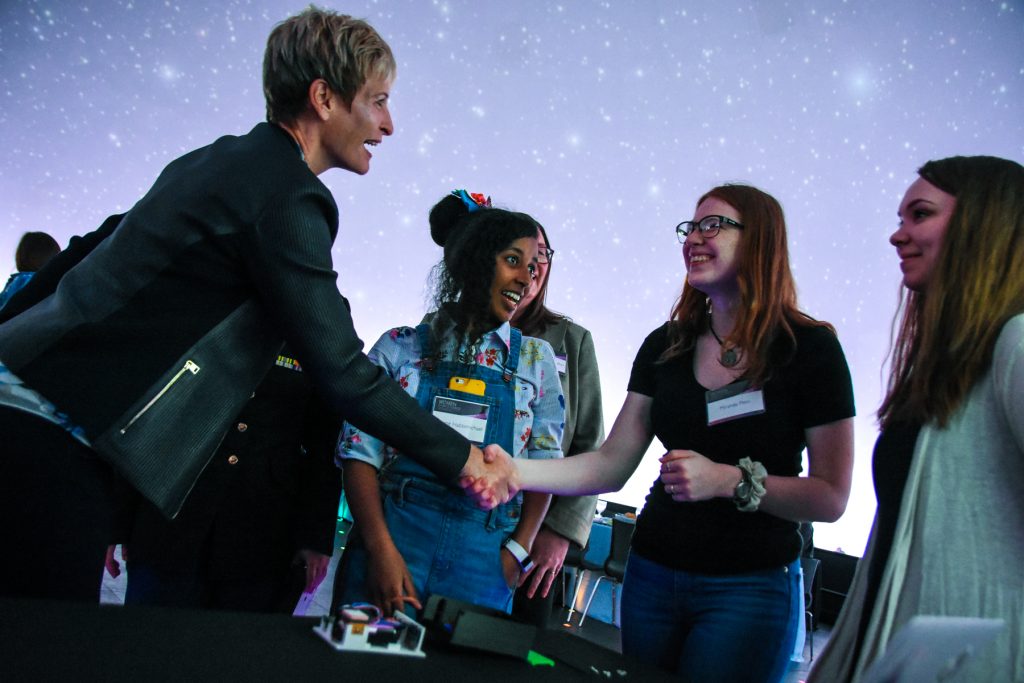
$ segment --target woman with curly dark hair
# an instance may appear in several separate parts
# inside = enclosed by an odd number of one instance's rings
[[[444,249],[444,258],[434,269],[436,315],[429,324],[395,328],[383,334],[368,355],[425,408],[476,444],[498,443],[518,458],[559,458],[565,407],[551,345],[522,334],[509,323],[536,275],[538,224],[528,215],[491,207],[489,199],[457,189],[435,205],[430,214],[431,237]],[[337,453],[343,462],[346,492],[356,524],[357,536],[347,547],[340,603],[371,601],[387,613],[410,606],[419,608],[432,593],[508,612],[519,576],[530,568],[529,550],[551,500],[548,494],[525,493],[491,511],[482,510],[458,489],[450,487],[423,467],[353,425],[345,425]]]

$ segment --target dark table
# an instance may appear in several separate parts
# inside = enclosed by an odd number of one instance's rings
[[[473,681],[594,680],[643,681],[669,680],[668,676],[565,632],[541,631],[533,649],[557,661],[555,667],[532,667],[525,661],[427,642],[425,659],[334,651],[311,631],[318,619],[271,615],[26,600],[0,599],[0,680],[11,681],[203,681],[207,680],[386,681]],[[587,671],[591,665],[611,672],[611,678]]]

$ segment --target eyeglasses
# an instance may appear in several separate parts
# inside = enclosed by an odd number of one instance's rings
[[[537,263],[542,264],[549,264],[551,261],[555,252],[556,251],[548,247],[539,250],[537,258]]]
[[[676,226],[676,232],[679,243],[684,243],[688,235],[696,229],[700,231],[701,236],[705,238],[714,238],[723,226],[732,226],[738,229],[743,229],[744,226],[736,221],[724,216],[716,215],[708,215],[698,222],[690,221],[683,221]]]

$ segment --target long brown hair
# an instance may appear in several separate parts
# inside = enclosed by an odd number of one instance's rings
[[[551,262],[548,267],[548,276],[542,284],[534,298],[527,306],[519,318],[515,321],[514,326],[520,329],[522,333],[528,336],[536,336],[542,333],[550,326],[566,317],[552,311],[546,307],[546,295],[550,276]],[[543,236],[545,242],[549,248],[553,248],[544,227],[538,224],[539,229]]]
[[[782,207],[774,197],[752,186],[739,184],[728,184],[713,188],[698,200],[697,205],[709,198],[715,198],[727,203],[739,212],[744,228],[740,237],[737,254],[737,277],[740,299],[735,326],[724,342],[742,350],[748,366],[744,376],[756,385],[762,384],[771,376],[772,364],[781,360],[773,354],[773,346],[781,334],[788,338],[790,353],[795,347],[794,325],[832,326],[815,320],[798,309],[795,283],[790,270],[785,222]],[[663,363],[694,348],[697,338],[708,328],[709,320],[705,294],[685,283],[684,288],[672,310],[668,346],[660,359]]]
[[[977,382],[989,368],[998,335],[1008,319],[1024,311],[1024,167],[1015,162],[995,157],[975,156],[928,161],[918,172],[921,177],[957,199],[926,291],[914,292],[903,287],[893,327],[897,330],[891,351],[891,368],[887,394],[879,410],[879,420],[883,429],[898,421],[925,424],[933,420],[943,428]]]

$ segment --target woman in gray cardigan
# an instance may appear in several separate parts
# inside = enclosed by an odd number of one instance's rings
[[[999,618],[1006,622],[996,640],[966,662],[950,681],[1024,681],[1024,495],[1024,282],[1024,166],[995,157],[955,157],[926,163],[899,206],[900,225],[890,239],[901,261],[903,288],[888,391],[879,411],[881,433],[875,447],[873,470],[878,508],[869,543],[830,641],[809,681],[833,683],[862,680],[869,666],[882,655],[898,629],[916,615]]]
[[[562,443],[563,454],[567,456],[596,449],[604,440],[602,401],[599,371],[593,342],[589,331],[562,315],[550,311],[545,304],[549,272],[554,253],[545,230],[541,225],[538,237],[538,264],[537,277],[512,318],[512,324],[525,334],[547,340],[554,349],[566,406],[565,427]],[[544,625],[551,610],[550,586],[560,573],[570,542],[582,548],[588,542],[597,496],[555,497],[529,553],[537,566],[531,574],[524,574],[521,580],[522,589],[516,592],[514,612]]]

